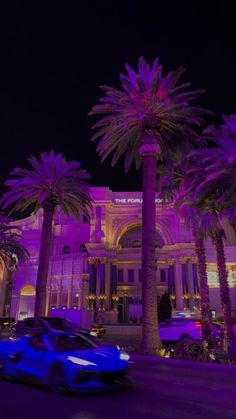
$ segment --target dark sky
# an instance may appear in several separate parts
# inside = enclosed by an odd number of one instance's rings
[[[91,143],[91,124],[96,121],[87,115],[100,96],[99,85],[104,84],[119,86],[119,75],[127,61],[134,67],[140,55],[151,61],[158,55],[164,67],[164,72],[182,65],[187,69],[183,80],[192,82],[194,88],[206,88],[206,93],[197,102],[216,112],[216,120],[220,114],[236,113],[236,38],[235,27],[236,17],[233,1],[189,0],[168,1],[162,0],[123,1],[109,0],[91,1],[87,0],[43,1],[15,1],[7,0],[0,3],[0,29],[1,33],[0,52],[1,56],[0,75],[0,125],[1,153],[0,188],[13,168],[27,166],[27,157],[32,154],[38,157],[40,152],[53,149],[57,152],[62,151],[68,160],[77,160],[92,174],[92,185],[108,186],[114,190],[139,190],[141,176],[133,169],[125,176],[123,172],[123,160],[116,168],[110,169],[110,160],[100,166],[95,143]]]

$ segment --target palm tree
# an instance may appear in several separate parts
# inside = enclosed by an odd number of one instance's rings
[[[208,223],[203,211],[195,203],[193,195],[196,186],[195,184],[199,177],[193,178],[188,176],[188,172],[190,169],[193,162],[185,156],[177,155],[179,156],[175,156],[175,163],[172,161],[162,165],[159,169],[159,178],[158,180],[161,193],[160,197],[166,198],[173,203],[175,210],[185,222],[187,226],[192,232],[194,240],[197,258],[197,262],[199,281],[199,287],[202,322],[202,330],[203,340],[209,342],[212,336],[210,322],[209,289],[207,279],[206,258],[205,241],[207,237]],[[190,185],[192,190],[190,195]]]
[[[6,268],[9,268],[17,263],[17,261],[24,262],[28,261],[29,255],[28,250],[20,243],[21,237],[21,230],[19,226],[12,224],[12,220],[11,220],[2,214],[0,214],[0,264],[4,264]]]
[[[211,237],[216,249],[217,259],[217,265],[219,278],[221,301],[224,317],[226,333],[228,340],[233,340],[233,334],[230,295],[227,274],[223,240],[225,236],[224,230],[220,219],[226,217],[236,231],[236,131],[236,115],[232,115],[228,117],[224,117],[224,123],[218,128],[212,126],[205,130],[205,135],[219,147],[208,149],[203,149],[195,152],[195,157],[204,160],[205,164],[204,179],[201,181],[196,189],[196,194],[200,204],[207,205],[211,216],[215,217],[215,227],[211,232]]]
[[[217,268],[218,272],[219,280],[221,303],[223,311],[224,317],[224,321],[227,338],[232,341],[233,337],[233,329],[231,309],[230,291],[227,277],[228,275],[226,267],[226,263],[223,240],[225,239],[225,234],[223,226],[221,220],[221,211],[223,211],[223,207],[214,199],[216,198],[209,197],[211,190],[203,192],[201,198],[198,199],[198,204],[202,209],[203,207],[205,212],[204,216],[208,221],[208,234],[211,238],[216,250],[217,262]]]
[[[92,127],[98,130],[91,140],[100,139],[97,150],[102,162],[113,152],[112,165],[113,167],[122,155],[125,155],[125,171],[128,171],[134,160],[137,169],[143,164],[142,244],[142,273],[143,279],[142,288],[143,310],[142,337],[141,348],[144,353],[155,354],[161,346],[157,323],[157,296],[155,272],[155,230],[156,218],[155,201],[157,160],[163,158],[168,150],[184,149],[188,144],[193,142],[196,138],[194,127],[199,126],[203,121],[203,110],[189,105],[190,101],[200,94],[203,90],[188,91],[189,83],[179,84],[179,79],[183,72],[183,68],[172,71],[165,76],[162,75],[162,67],[156,58],[151,67],[141,56],[139,60],[137,73],[126,63],[127,75],[120,76],[122,90],[118,90],[112,87],[102,86],[105,96],[100,99],[100,104],[94,107],[90,113],[92,115],[103,115],[99,121]]]
[[[10,308],[12,289],[12,275],[11,271],[17,268],[18,261],[25,263],[29,258],[29,254],[27,249],[20,243],[21,237],[21,231],[20,227],[13,224],[9,218],[2,214],[0,214],[0,263],[1,267],[6,269],[8,274],[7,279],[5,295],[5,310],[7,310],[6,307],[7,305],[10,312]],[[6,311],[5,315],[11,314]]]
[[[52,150],[50,153],[42,152],[39,160],[32,156],[28,160],[32,166],[31,170],[20,168],[15,168],[11,174],[17,178],[9,180],[5,183],[11,189],[3,195],[2,201],[5,207],[13,204],[14,211],[23,211],[33,206],[35,215],[41,207],[43,211],[43,219],[36,288],[35,316],[45,315],[46,293],[46,286],[47,280],[52,237],[53,216],[58,207],[68,216],[72,214],[76,219],[80,212],[87,217],[89,216],[88,210],[91,204],[87,181],[90,177],[87,171],[79,169],[81,164],[73,161],[67,162],[61,153],[56,155]]]

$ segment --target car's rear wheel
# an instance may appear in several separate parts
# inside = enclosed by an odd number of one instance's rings
[[[65,393],[67,390],[67,384],[65,374],[62,366],[60,365],[54,365],[51,370],[50,373],[49,380],[49,384],[50,388],[54,393],[61,394]]]
[[[0,379],[1,381],[4,377],[4,369],[3,360],[1,356],[0,359]]]

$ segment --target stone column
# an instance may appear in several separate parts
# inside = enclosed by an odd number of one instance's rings
[[[88,290],[88,285],[89,279],[88,274],[83,274],[83,276],[79,284],[79,291],[78,304],[78,308],[81,309],[88,309],[89,300],[88,297],[89,297]],[[87,300],[87,304],[86,302]]]
[[[176,293],[175,276],[174,269],[175,259],[173,258],[169,259],[167,259],[168,269],[168,291],[173,309],[177,308],[176,307]]]
[[[88,309],[93,310],[95,310],[96,306],[96,294],[97,274],[97,258],[93,257],[89,257],[88,259],[89,265],[89,285],[88,304]]]
[[[101,206],[96,206],[95,214],[96,216],[95,224],[95,228],[94,237],[95,243],[101,243],[102,240],[104,236],[104,232],[102,230],[102,210]]]
[[[67,309],[73,308],[71,306],[72,295],[73,289],[73,285],[72,283],[68,285],[68,289],[67,300]]]
[[[61,299],[62,287],[63,286],[59,285],[57,287],[57,305],[56,303],[57,308],[60,308],[61,303]]]
[[[197,257],[195,256],[193,257],[191,257],[192,269],[193,287],[193,309],[197,311],[200,311],[200,300],[199,285],[197,269]]]
[[[189,287],[187,275],[187,263],[189,258],[187,257],[180,257],[181,268],[182,274],[182,288],[183,294],[182,292],[183,304],[183,308],[185,309],[189,309],[190,307],[190,303],[191,295],[189,292]]]
[[[98,272],[99,274],[97,288],[97,296],[99,305],[98,306],[98,310],[103,311],[105,310],[105,302],[107,298],[106,294],[105,285],[106,285],[105,280],[106,260],[107,260],[106,257],[101,257],[99,260],[99,267]]]
[[[182,266],[181,259],[183,258],[180,258],[176,260],[175,267],[175,274],[176,282],[175,280],[176,292],[176,309],[178,310],[182,310],[184,307],[183,300],[182,295],[183,297],[183,291],[182,272]]]
[[[117,293],[117,264],[116,266],[117,261],[115,260],[111,262],[110,281],[111,299],[111,308],[117,311],[118,296]]]
[[[50,294],[51,296],[51,287],[49,286],[47,286],[46,291],[46,302],[45,311],[45,315],[48,316],[49,312]]]

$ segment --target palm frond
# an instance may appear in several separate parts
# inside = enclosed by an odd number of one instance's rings
[[[124,153],[125,157],[125,166],[127,170],[134,159],[138,167],[140,161],[139,150],[143,136],[143,122],[151,115],[159,123],[156,128],[160,135],[161,155],[165,153],[170,145],[172,149],[177,147],[181,149],[185,143],[192,143],[197,141],[198,135],[196,129],[203,124],[205,120],[206,110],[195,106],[191,106],[190,102],[203,93],[202,89],[190,90],[190,83],[179,84],[179,80],[185,70],[181,67],[163,76],[162,67],[156,58],[151,66],[140,56],[138,63],[138,71],[134,70],[128,63],[125,67],[127,74],[120,74],[121,90],[106,86],[101,86],[105,94],[99,101],[100,103],[92,108],[90,115],[103,115],[92,128],[97,130],[91,140],[99,140],[97,150],[103,162],[109,155],[114,153],[112,164],[116,164]],[[129,154],[132,149],[133,158]]]

